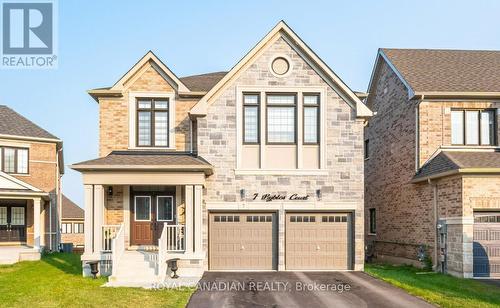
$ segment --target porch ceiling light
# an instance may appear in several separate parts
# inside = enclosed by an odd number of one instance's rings
[[[108,196],[112,196],[113,194],[113,188],[114,187],[110,186],[108,188]]]

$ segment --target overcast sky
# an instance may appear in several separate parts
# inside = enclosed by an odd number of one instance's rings
[[[0,103],[9,106],[57,136],[64,140],[64,157],[66,165],[98,157],[98,104],[85,93],[88,89],[112,85],[150,49],[177,75],[182,76],[230,69],[241,58],[282,18],[353,90],[366,91],[378,47],[478,49],[500,49],[500,28],[498,21],[500,10],[500,1],[413,1],[417,5],[410,5],[408,1],[255,1],[87,1],[65,0],[59,1],[58,10],[59,67],[54,70],[0,70]],[[83,205],[83,187],[80,174],[67,168],[63,181],[63,192],[79,204]]]

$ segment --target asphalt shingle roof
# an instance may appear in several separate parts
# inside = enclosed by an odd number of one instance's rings
[[[136,169],[141,169],[162,168],[170,170],[191,171],[196,170],[211,172],[212,166],[204,159],[196,154],[181,152],[169,152],[147,151],[113,151],[107,156],[74,164],[72,168],[76,170],[87,169],[125,169],[129,168]]]
[[[62,197],[62,219],[67,219],[74,218],[83,219],[84,217],[84,210],[77,205],[63,194]]]
[[[5,135],[10,135],[28,137],[42,138],[53,139],[60,139],[45,130],[24,117],[5,105],[0,105],[0,134]]]
[[[228,73],[224,71],[216,72],[197,75],[182,77],[180,79],[182,83],[192,91],[198,91],[207,92]]]
[[[425,49],[382,49],[383,52],[404,78],[408,82],[415,92],[500,92],[500,51],[468,50],[447,50]]]
[[[442,151],[423,166],[415,176],[414,179],[419,179],[449,171],[455,171],[459,169],[476,168],[500,168],[500,151],[486,151],[482,152],[464,151]]]

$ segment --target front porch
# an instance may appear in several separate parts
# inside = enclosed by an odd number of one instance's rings
[[[110,275],[110,285],[127,285],[132,286],[163,282],[170,277],[171,269],[166,262],[178,258],[178,275],[183,278],[199,278],[203,274],[205,255],[202,249],[202,220],[202,184],[188,185],[183,183],[179,185],[117,185],[113,183],[105,185],[85,184],[85,250],[82,257],[84,276],[90,275],[89,261],[100,261],[100,275]]]
[[[10,264],[26,260],[39,260],[41,251],[45,249],[52,250],[57,248],[57,222],[53,217],[50,194],[40,190],[6,173],[0,172],[0,264]]]

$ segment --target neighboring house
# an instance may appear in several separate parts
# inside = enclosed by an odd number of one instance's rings
[[[64,169],[63,164],[62,141],[6,106],[0,106],[0,258],[9,263],[24,259],[39,259],[41,249],[51,250],[57,250],[59,241],[59,212],[61,179]]]
[[[82,173],[85,190],[85,252],[83,256],[84,274],[89,275],[87,261],[112,259],[112,282],[128,284],[133,280],[156,281],[165,277],[165,260],[179,258],[179,276],[199,278],[205,270],[362,270],[364,265],[363,208],[363,126],[372,113],[336,75],[284,22],[280,22],[229,71],[179,78],[150,51],[111,87],[88,91],[99,104],[100,142],[99,158],[71,166]],[[111,258],[108,233],[114,238]],[[151,258],[142,257],[150,250]]]
[[[61,217],[61,243],[72,243],[74,248],[78,248],[83,247],[84,243],[84,210],[77,205],[72,201],[64,195],[62,196]]]
[[[498,112],[500,105],[500,51],[491,51],[380,49],[370,83],[367,104],[376,114],[365,129],[365,145],[367,149],[365,164],[365,200],[367,243],[378,259],[403,263],[421,263],[416,260],[424,258],[423,252],[431,258],[434,268],[461,277],[500,277],[500,165]]]

